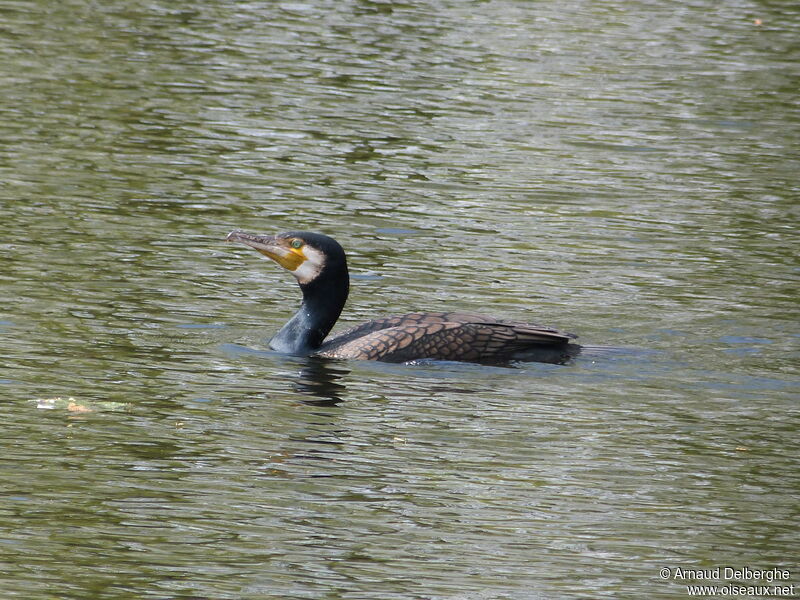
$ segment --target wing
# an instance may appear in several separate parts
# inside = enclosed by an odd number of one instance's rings
[[[553,328],[528,323],[500,320],[480,314],[461,312],[416,312],[397,316],[387,317],[371,320],[343,331],[335,335],[323,344],[323,351],[327,346],[335,344],[340,345],[373,332],[394,327],[402,327],[410,325],[415,325],[419,326],[437,323],[461,323],[504,324],[534,328],[543,332],[549,331],[555,334],[565,335],[571,338],[576,337],[571,334],[565,334]]]
[[[335,344],[341,345],[379,330],[410,325],[419,325],[452,321],[458,322],[466,319],[457,317],[477,318],[479,322],[491,318],[465,313],[441,312],[417,312],[371,320],[338,333],[323,344],[322,349]]]
[[[486,317],[461,313],[411,313],[413,314],[373,321],[346,332],[325,344],[317,354],[321,356],[337,358],[402,362],[424,358],[444,360],[477,361],[511,356],[515,353],[533,347],[566,345],[572,336],[553,329],[524,323],[504,322]],[[395,319],[401,319],[399,326],[378,327],[377,323],[391,323]],[[460,322],[443,320],[457,315],[468,320]]]

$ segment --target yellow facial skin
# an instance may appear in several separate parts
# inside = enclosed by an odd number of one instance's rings
[[[277,245],[277,249],[273,248],[256,248],[259,252],[278,263],[282,267],[293,272],[296,270],[307,260],[303,250],[304,246],[297,238],[290,240],[279,240],[282,242],[288,242],[288,244],[283,244]],[[300,242],[299,247],[294,247],[295,242]]]
[[[285,238],[274,236],[259,236],[237,231],[233,231],[227,236],[226,241],[231,242],[239,242],[249,246],[271,259],[287,270],[294,272],[308,259],[304,252],[305,244],[298,238]]]

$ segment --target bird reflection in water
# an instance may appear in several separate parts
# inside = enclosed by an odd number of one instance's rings
[[[300,370],[298,378],[295,383],[295,388],[298,393],[309,397],[300,401],[306,404],[321,406],[334,406],[344,401],[343,395],[347,388],[340,380],[350,373],[350,369],[344,368],[343,363],[316,357],[309,357],[304,367]]]

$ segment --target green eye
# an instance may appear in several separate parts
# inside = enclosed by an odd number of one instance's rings
[[[299,249],[303,246],[303,242],[299,239],[293,239],[291,242],[291,247],[295,249]]]

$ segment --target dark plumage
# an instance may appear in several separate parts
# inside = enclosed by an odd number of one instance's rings
[[[410,313],[405,315],[375,319],[349,329],[324,341],[340,314],[348,296],[349,278],[344,250],[335,240],[324,235],[306,232],[291,232],[270,236],[253,235],[235,231],[229,234],[225,241],[241,242],[256,249],[294,274],[303,294],[303,301],[299,310],[270,341],[270,346],[277,351],[300,355],[313,355],[333,358],[403,362],[420,359],[432,359],[473,362],[495,362],[515,359],[562,363],[578,353],[580,347],[569,342],[576,336],[552,328],[521,322],[501,320],[477,314],[457,312]]]

